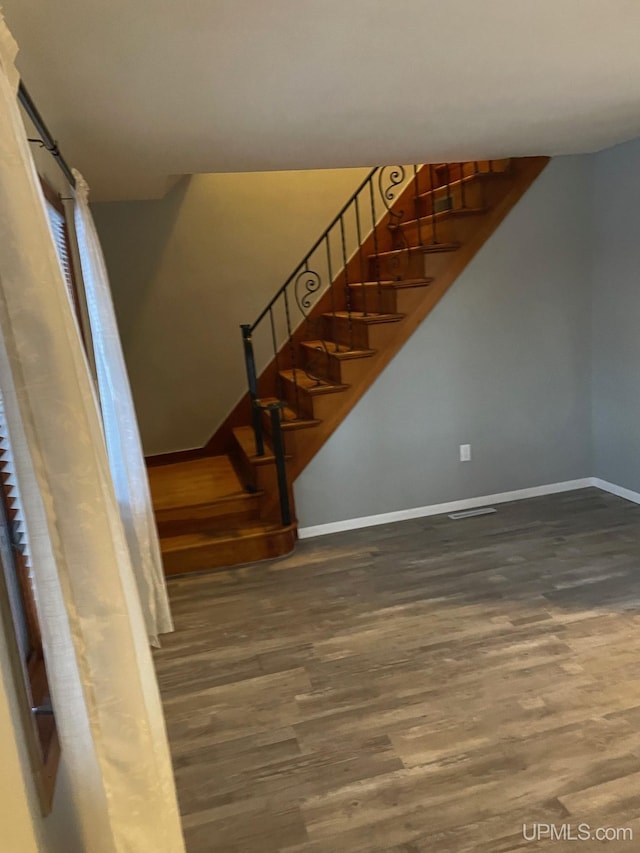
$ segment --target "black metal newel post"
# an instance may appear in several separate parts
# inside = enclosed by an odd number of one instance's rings
[[[246,369],[250,399],[252,410],[252,418],[256,450],[256,455],[260,456],[264,455],[264,444],[262,428],[261,413],[258,401],[258,389],[255,362],[252,339],[252,328],[250,324],[242,324],[241,327]]]
[[[281,411],[282,405],[280,402],[268,403],[266,407],[269,412],[271,420],[271,435],[275,457],[279,495],[282,525],[285,527],[291,525],[291,518],[284,446],[281,423]]]

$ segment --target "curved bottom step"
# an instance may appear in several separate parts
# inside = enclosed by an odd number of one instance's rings
[[[261,522],[257,521],[226,529],[212,529],[163,538],[161,544],[164,569],[167,576],[201,571],[230,568],[239,565],[285,555],[293,550],[297,537],[297,525],[293,524],[285,528],[272,522]]]

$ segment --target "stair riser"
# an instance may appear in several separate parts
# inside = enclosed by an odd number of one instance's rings
[[[341,391],[334,394],[326,394],[311,396],[313,415],[316,419],[324,420],[331,416],[335,410],[338,400],[342,399],[345,392]]]
[[[352,296],[352,306],[353,310],[372,313],[397,313],[400,309],[396,308],[398,303],[397,298],[396,291],[389,288],[382,288],[380,293],[375,285],[367,288],[357,287],[351,288]]]
[[[300,362],[311,375],[335,382],[339,382],[339,368],[336,364],[336,359],[327,354],[324,350],[301,346],[299,349],[300,353]]]
[[[485,186],[481,179],[466,182],[464,186],[464,197],[461,185],[452,185],[447,193],[446,187],[437,190],[435,194],[435,206],[436,212],[450,207],[454,209],[475,208],[484,206],[484,192]],[[432,212],[432,196],[428,195],[420,198],[414,212],[415,219],[418,215],[429,216]]]
[[[299,387],[292,381],[284,380],[282,384],[283,391],[288,405],[296,411],[301,416],[307,418],[313,418],[313,402],[310,395],[303,389]],[[299,370],[300,377],[304,376],[304,371]]]
[[[295,461],[296,454],[308,444],[309,437],[315,428],[309,427],[297,428],[293,426],[287,426],[282,429],[286,454],[291,457]],[[263,424],[265,433],[271,441],[271,422],[263,419]]]
[[[188,507],[156,512],[155,516],[159,534],[163,536],[179,535],[184,532],[194,532],[201,529],[227,526],[231,523],[253,520],[259,517],[259,501],[251,499],[244,498],[237,501],[227,501],[202,507]]]
[[[259,537],[244,538],[240,537],[230,542],[204,544],[200,546],[187,548],[179,551],[163,552],[163,561],[166,576],[190,572],[214,569],[222,569],[255,561],[269,559],[285,555],[291,552],[295,546],[296,536],[294,530],[286,529],[265,534]]]
[[[357,358],[338,358],[322,349],[300,346],[301,362],[309,373],[335,384],[350,384],[353,376],[359,377],[361,373],[358,366],[360,362],[369,360],[366,356]]]
[[[341,382],[340,375],[340,367],[336,359],[319,354],[312,354],[309,350],[305,350],[302,355],[302,362],[309,374],[330,382],[335,383]]]
[[[357,349],[368,349],[379,350],[385,346],[397,336],[396,323],[365,324],[353,321],[353,346]],[[337,318],[335,326],[339,344],[347,346],[351,345],[347,318]]]
[[[355,359],[341,360],[338,365],[340,376],[338,380],[344,384],[351,385],[359,382],[364,371],[369,367],[370,358],[362,358],[360,359]]]
[[[378,278],[389,280],[417,279],[424,276],[424,262],[422,253],[418,251],[403,252],[389,257],[385,256],[380,257],[370,256],[368,263],[367,278],[372,281]]]
[[[428,252],[423,254],[423,276],[433,277],[437,282],[437,277],[445,273],[451,262],[452,255],[456,253],[448,252]]]
[[[362,324],[354,322],[350,325],[347,318],[340,317],[336,318],[324,318],[325,325],[325,329],[323,337],[328,340],[333,340],[342,346],[352,347],[358,349],[365,349],[369,348],[369,337],[367,327]]]
[[[411,312],[420,302],[424,296],[425,290],[428,285],[421,287],[414,287],[395,290],[387,287],[382,294],[382,308],[381,313],[399,313],[406,314]],[[379,299],[377,291],[375,287],[367,287],[366,305],[367,311],[378,311]],[[362,294],[362,288],[353,288],[354,293],[353,302],[354,310],[364,311],[365,301]]]
[[[238,449],[233,452],[234,465],[241,479],[245,486],[252,490],[257,490],[256,467],[250,463],[245,455]]]
[[[168,537],[208,530],[222,530],[232,527],[236,527],[249,522],[260,520],[260,504],[256,502],[251,512],[241,512],[234,514],[230,513],[224,516],[218,515],[208,518],[204,517],[198,518],[189,518],[182,520],[174,519],[157,522],[158,533],[160,537]]]
[[[443,218],[434,222],[430,218],[422,219],[419,229],[417,222],[402,226],[401,233],[397,238],[396,246],[401,248],[405,245],[416,246],[434,243],[443,243],[454,242],[458,241],[456,225],[458,220],[450,218]]]
[[[305,445],[309,438],[305,438],[305,430],[288,429],[288,430],[283,431],[283,436],[286,453],[295,461],[296,455]]]
[[[336,394],[343,394],[345,390],[315,394],[309,393],[305,388],[298,388],[296,393],[296,387],[294,382],[285,379],[283,383],[285,395],[288,404],[301,415],[306,418],[323,420],[330,415],[335,406]],[[299,375],[303,376],[304,374],[301,370]]]
[[[234,457],[236,466],[244,483],[250,488],[263,493],[267,496],[277,494],[278,490],[277,475],[274,463],[254,464],[239,451]],[[261,520],[269,520],[273,518],[274,514],[267,501],[261,499],[258,504],[257,513],[255,517]]]

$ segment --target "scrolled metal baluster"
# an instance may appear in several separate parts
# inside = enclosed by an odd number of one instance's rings
[[[377,226],[373,182],[370,176],[368,183],[369,189],[372,230],[374,244],[375,262],[375,275],[377,283],[378,307],[378,313],[382,313],[382,290],[380,264],[379,249]]]
[[[308,320],[308,311],[312,303],[312,295],[318,292],[322,285],[322,281],[320,275],[315,270],[311,270],[307,259],[302,270],[294,279],[294,293],[297,305],[305,320]],[[304,285],[304,289],[301,294],[301,285]]]
[[[389,219],[387,227],[392,236],[393,253],[388,264],[389,275],[391,279],[400,280],[404,277],[409,261],[410,248],[402,227],[402,221],[404,217],[404,210],[393,210],[392,205],[396,200],[397,188],[404,184],[406,173],[404,166],[381,167],[378,177],[378,184],[381,197],[388,213]]]
[[[320,274],[309,267],[309,259],[306,258],[303,270],[294,278],[294,292],[298,308],[306,321],[307,335],[315,337],[316,321],[307,313],[312,305],[312,296],[322,288],[322,280]],[[322,378],[316,375],[315,369],[316,363],[313,359],[302,368],[306,375],[315,382],[318,387],[322,382]],[[321,346],[314,348],[320,353],[324,353],[328,360],[329,354],[322,333],[320,336]],[[318,318],[321,323],[323,318]]]
[[[345,294],[347,311],[348,325],[349,340],[348,351],[353,350],[354,346],[351,294],[349,285],[348,266],[344,222],[344,218],[342,215],[339,221],[340,227],[342,256],[343,262],[343,270]]]
[[[429,164],[429,171],[431,191],[431,214],[432,236],[432,243],[434,244],[438,243],[437,234],[436,217],[436,180],[434,180],[434,171],[433,164]]]
[[[270,306],[268,311],[270,322],[271,335],[276,369],[276,388],[278,397],[282,400],[284,396],[282,384],[282,378],[280,374],[280,364],[275,325],[273,306]]]
[[[354,201],[355,201],[355,207],[356,227],[360,267],[360,274],[362,290],[362,308],[363,316],[368,316],[367,307],[367,297],[365,284],[366,280],[364,258],[363,254],[364,250],[362,238],[359,203],[357,195]]]
[[[406,175],[404,166],[384,166],[380,168],[378,175],[378,181],[379,191],[384,204],[388,212],[395,216],[403,217],[403,211],[396,213],[392,211],[391,207],[396,198],[396,188],[402,185],[405,179]],[[383,186],[388,173],[388,186]]]
[[[419,171],[417,165],[413,164],[414,198],[414,205],[417,222],[418,236],[418,241],[420,246],[423,246],[422,233],[422,222],[421,224],[422,217],[420,207],[421,203],[420,196],[419,179],[418,175]]]
[[[296,416],[300,418],[299,391],[297,377],[297,369],[296,362],[295,345],[293,340],[289,302],[288,291],[286,287],[283,292],[288,339],[288,343],[291,363],[294,386],[294,395],[296,412]]]
[[[334,283],[329,232],[325,237],[325,244],[330,293],[331,323],[331,333],[336,350],[339,351],[339,345],[337,341],[336,328],[336,312]],[[326,358],[329,359],[328,353]]]

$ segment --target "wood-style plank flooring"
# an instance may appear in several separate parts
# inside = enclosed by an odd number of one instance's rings
[[[454,522],[443,515],[300,542],[294,556],[231,571],[170,580],[176,629],[155,657],[165,709],[188,851],[194,853],[519,853],[526,851],[632,851],[640,845],[640,507],[592,489],[497,506],[497,514]],[[525,841],[535,823],[593,827],[632,828],[634,841]]]

